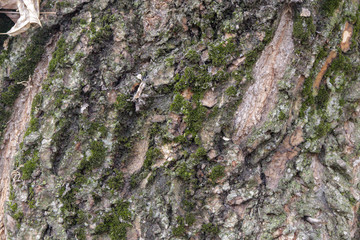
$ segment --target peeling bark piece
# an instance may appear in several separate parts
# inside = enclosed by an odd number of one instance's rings
[[[340,45],[341,49],[344,53],[350,50],[351,40],[351,39],[353,32],[353,27],[348,21],[347,23],[346,21],[345,26],[342,36],[342,41]]]
[[[253,75],[255,82],[248,90],[242,103],[237,110],[235,120],[235,127],[236,131],[233,137],[234,143],[239,143],[251,132],[254,127],[263,122],[268,114],[275,105],[277,93],[277,81],[283,77],[286,68],[291,59],[294,48],[292,37],[293,25],[291,8],[287,8],[282,14],[282,16],[278,28],[272,41],[265,49],[256,63],[253,71]]]
[[[210,90],[205,93],[204,97],[201,101],[202,105],[207,107],[210,108],[211,108],[216,105],[217,101],[217,97],[215,93],[216,92],[214,92]]]
[[[20,12],[20,16],[17,20],[15,25],[6,33],[11,36],[15,36],[20,34],[26,31],[30,28],[32,24],[35,24],[41,26],[41,23],[39,19],[40,10],[39,6],[41,1],[37,0],[8,0],[0,4],[0,8],[8,7],[12,7],[8,9],[14,9],[14,5],[16,4],[16,9]]]
[[[292,135],[286,137],[280,146],[278,151],[274,155],[271,160],[265,172],[266,179],[267,185],[270,189],[276,189],[280,180],[284,173],[286,167],[286,163],[290,160],[297,156],[300,150],[297,146],[304,141],[303,136],[303,131],[299,126]]]
[[[337,52],[333,50],[332,50],[326,60],[323,66],[317,76],[313,84],[314,94],[315,95],[317,95],[317,92],[319,88],[321,81],[329,66],[336,57],[337,56]]]

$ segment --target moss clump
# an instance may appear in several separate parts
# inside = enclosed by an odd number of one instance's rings
[[[201,92],[211,87],[213,79],[213,77],[209,74],[206,66],[194,66],[190,67],[185,67],[184,72],[181,76],[179,80],[175,85],[175,90],[179,92],[180,92],[188,88],[192,88],[193,91],[197,92]]]
[[[230,86],[230,87],[226,89],[225,93],[229,96],[232,97],[236,96],[237,92],[236,88],[234,86]]]
[[[308,42],[311,35],[315,33],[316,29],[315,25],[313,23],[313,18],[311,17],[306,17],[308,18],[297,16],[293,25],[293,36],[297,39],[303,44],[307,43]]]
[[[170,106],[170,111],[176,112],[177,113],[181,113],[184,109],[185,106],[186,108],[188,103],[181,94],[176,94],[174,98],[174,100],[172,104]]]
[[[144,163],[144,167],[146,168],[150,168],[153,163],[158,159],[162,156],[160,155],[162,155],[160,150],[156,148],[152,147],[150,148],[149,148],[146,154],[146,157]]]
[[[323,136],[327,135],[327,134],[331,129],[331,124],[322,120],[320,124],[315,128],[316,133],[316,137],[319,138],[323,137]]]
[[[95,27],[95,23],[93,21],[90,25],[91,36],[90,40],[90,44],[102,44],[106,41],[108,41],[112,38],[113,32],[111,25],[115,20],[115,16],[108,14],[107,14],[100,19],[99,24],[100,22],[100,27],[98,28]]]
[[[207,152],[206,151],[203,147],[199,147],[196,151],[192,156],[195,158],[193,159],[199,160],[206,159]]]
[[[51,61],[50,60],[48,68],[49,72],[54,72],[55,68],[58,66],[63,66],[65,63],[66,51],[67,47],[65,39],[62,37],[58,40],[56,49],[53,53]]]
[[[82,160],[79,167],[80,170],[87,170],[89,171],[96,168],[100,167],[103,163],[105,159],[106,155],[106,148],[104,147],[104,143],[101,141],[93,141],[92,143],[91,141],[90,148],[91,154],[87,160]]]
[[[115,176],[112,176],[108,181],[108,186],[113,190],[121,190],[121,189],[124,185],[124,176],[122,172],[118,170],[114,170]]]
[[[324,110],[326,110],[326,107],[328,103],[330,95],[329,91],[331,91],[324,85],[322,85],[319,90],[318,94],[315,98],[315,102],[319,109]]]
[[[218,235],[218,234],[220,231],[219,227],[211,223],[207,223],[209,224],[203,224],[201,229],[202,233],[206,235],[206,236],[213,235]]]
[[[2,65],[6,59],[8,59],[10,51],[8,50],[3,50],[2,52],[1,50],[0,59],[0,65]]]
[[[187,213],[185,217],[185,221],[188,226],[191,226],[195,223],[196,219],[194,215],[195,214],[189,213]]]
[[[332,16],[334,12],[339,6],[341,2],[341,0],[323,0],[321,3],[321,10],[324,14],[328,16]]]
[[[282,121],[286,119],[287,117],[287,115],[282,111],[280,111],[279,116],[279,120]]]
[[[175,171],[177,176],[183,180],[186,181],[190,181],[194,175],[195,173],[194,169],[189,168],[189,167],[186,163],[182,163],[177,167]]]
[[[96,226],[95,230],[95,234],[97,235],[102,234],[107,234],[110,236],[111,240],[117,240],[126,239],[126,236],[127,228],[131,227],[131,224],[129,222],[131,219],[131,213],[128,208],[129,208],[129,203],[124,201],[120,200],[113,206],[111,212],[107,213],[104,218],[102,223]]]
[[[35,207],[35,192],[33,187],[31,185],[28,189],[28,204],[30,209],[36,208]]]
[[[95,141],[90,144],[90,146],[91,154],[88,160],[91,167],[92,166],[93,168],[97,168],[101,166],[106,156],[106,149],[102,141]]]
[[[130,101],[130,96],[125,94],[120,94],[117,98],[117,100],[115,104],[115,109],[120,113],[126,112],[131,110],[133,106],[133,105]]]
[[[226,65],[230,55],[234,53],[235,53],[236,48],[234,42],[231,40],[227,40],[229,41],[219,43],[217,44],[210,44],[209,49],[209,58],[211,61],[213,65],[218,67]]]
[[[185,236],[186,231],[185,229],[185,225],[184,218],[180,216],[177,216],[176,221],[177,219],[177,227],[173,228],[173,231],[172,232],[175,237],[180,237]]]
[[[221,165],[217,165],[213,167],[209,176],[209,177],[212,181],[213,182],[214,182],[219,179],[223,177],[224,177],[225,173],[225,167]]]
[[[196,64],[200,62],[200,55],[194,50],[192,49],[190,50],[186,53],[185,58],[190,62],[188,63]]]
[[[170,110],[184,115],[184,121],[186,122],[187,126],[185,133],[186,135],[190,135],[190,134],[194,137],[195,137],[198,131],[202,128],[204,119],[205,119],[207,111],[206,107],[202,106],[200,102],[201,95],[197,94],[193,96],[193,104],[186,100],[179,94],[178,93],[175,97],[173,102],[170,107]]]
[[[31,159],[24,163],[24,165],[21,169],[22,174],[22,178],[23,180],[27,180],[30,179],[33,172],[37,167],[39,162],[39,158],[38,151],[35,151],[33,155],[32,159]]]
[[[25,135],[25,137],[29,135],[33,132],[37,131],[40,127],[40,124],[38,119],[33,117],[32,117],[29,123],[29,125],[26,131],[24,137]]]

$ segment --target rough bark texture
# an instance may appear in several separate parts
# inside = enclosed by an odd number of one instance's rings
[[[60,1],[42,0],[42,11],[58,11],[57,15],[42,18],[43,28],[32,29],[26,33],[6,40],[0,56],[0,132],[1,136],[0,159],[0,239],[265,239],[359,239],[360,160],[360,9],[358,0],[221,1],[217,0],[188,1],[176,0],[76,0]]]

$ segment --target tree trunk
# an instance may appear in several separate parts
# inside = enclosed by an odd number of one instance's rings
[[[284,0],[280,1],[168,0],[72,0],[64,1],[42,0],[41,11],[57,11],[58,15],[41,17],[43,26],[13,38],[5,39],[0,57],[0,167],[0,239],[280,239],[360,239],[358,224],[360,199],[360,57],[360,5],[358,0]]]

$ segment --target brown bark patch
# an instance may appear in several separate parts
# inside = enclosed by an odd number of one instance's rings
[[[284,173],[286,166],[287,162],[297,156],[300,151],[300,147],[296,147],[303,141],[303,130],[299,127],[290,135],[286,136],[279,148],[272,158],[265,172],[266,179],[267,185],[270,189],[276,189],[277,186]]]
[[[342,51],[345,52],[349,51],[350,49],[351,42],[351,38],[353,33],[353,27],[348,21],[347,23],[346,21],[345,26],[342,36],[342,40],[340,46]]]
[[[282,14],[280,22],[272,41],[265,49],[256,63],[253,70],[254,84],[250,86],[246,93],[243,101],[237,111],[235,119],[235,127],[236,131],[233,137],[233,141],[236,143],[240,143],[254,128],[262,122],[264,122],[266,117],[276,103],[277,89],[277,81],[283,77],[287,66],[290,62],[294,47],[292,36],[293,27],[292,12],[290,8],[287,8]]]
[[[314,94],[317,95],[317,92],[319,88],[321,81],[328,68],[332,62],[336,57],[337,56],[337,52],[333,50],[334,51],[331,51],[325,62],[320,71],[316,77],[316,78],[313,84]]]
[[[151,121],[147,120],[142,130],[141,131],[141,136],[143,136],[143,138],[138,141],[136,141],[132,149],[131,158],[130,156],[129,162],[125,169],[121,170],[123,171],[125,175],[131,176],[131,175],[139,170],[140,170],[144,163],[146,155],[149,145],[149,139],[150,137],[148,133],[148,130],[150,126],[150,122]]]

